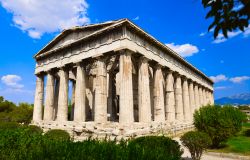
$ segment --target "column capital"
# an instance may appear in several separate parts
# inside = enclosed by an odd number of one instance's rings
[[[51,69],[44,72],[47,74],[54,74],[55,73],[55,69]]]
[[[65,65],[57,68],[60,70],[67,71],[70,69]]]
[[[188,78],[186,76],[182,75],[181,76],[182,80],[188,81]]]
[[[148,57],[142,56],[138,58],[140,59],[139,60],[143,62],[147,62],[151,60],[147,58]]]
[[[35,73],[36,78],[37,77],[40,77],[45,75],[45,72],[37,72],[39,73]]]
[[[173,74],[173,75],[175,78],[180,77],[181,79],[181,74],[178,72],[174,71]]]
[[[82,65],[83,61],[81,59],[80,61],[76,61],[72,64],[76,64],[74,65],[77,66]]]
[[[193,80],[188,78],[188,83],[191,84],[191,83],[194,84],[194,81]]]
[[[107,60],[107,56],[102,55],[92,58],[96,61],[103,61]]]
[[[154,67],[154,69],[161,69],[163,66],[161,64],[157,63],[156,63]]]
[[[168,74],[173,74],[174,72],[174,71],[168,68],[166,72]]]
[[[121,54],[125,54],[132,55],[134,52],[130,50],[126,49],[121,50],[117,51]]]

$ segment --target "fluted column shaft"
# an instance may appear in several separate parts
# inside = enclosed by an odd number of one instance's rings
[[[199,92],[199,98],[200,102],[199,105],[200,103],[199,108],[203,106],[203,100],[202,91],[202,87],[200,87],[198,88]]]
[[[184,78],[183,81],[182,89],[183,101],[184,116],[184,120],[186,121],[190,121],[191,119],[191,114],[190,105],[189,96],[188,83],[186,78]]]
[[[176,119],[176,120],[181,121],[183,120],[183,105],[182,90],[182,84],[180,75],[177,75],[176,78],[174,87],[175,91],[175,101],[176,117],[175,115]]]
[[[164,81],[161,66],[159,65],[157,65],[155,70],[154,77],[154,88],[153,92],[154,102],[154,120],[157,122],[163,122],[165,121],[164,100]]]
[[[44,112],[44,120],[48,120],[49,121],[53,120],[54,103],[54,84],[55,80],[54,77],[50,71],[47,76],[46,93],[45,105]]]
[[[191,117],[191,121],[193,118],[193,114],[195,110],[196,105],[195,104],[195,97],[194,86],[192,81],[190,81],[189,84],[188,88],[189,86],[189,97],[190,107]]]
[[[96,63],[97,67],[96,81],[95,85],[95,100],[94,105],[95,109],[94,114],[94,121],[100,123],[105,123],[107,120],[107,72],[106,67],[105,60],[102,56],[101,58],[98,58]]]
[[[203,103],[204,107],[206,105],[206,101],[205,90],[203,87],[202,90]]]
[[[197,84],[194,85],[195,99],[195,109],[197,109],[198,110],[200,106],[200,102],[199,97],[200,99],[199,95],[199,91],[198,86]]]
[[[59,92],[58,103],[58,108],[57,121],[67,121],[68,119],[68,85],[69,77],[69,73],[67,69],[62,68],[59,72],[60,80]]]
[[[34,121],[38,121],[42,120],[43,112],[43,106],[44,90],[44,76],[42,75],[37,75],[36,82],[35,100],[34,103],[33,120]]]
[[[76,81],[75,92],[75,100],[74,117],[74,121],[80,122],[84,122],[86,119],[86,108],[85,104],[86,94],[86,75],[85,71],[83,67],[80,63],[75,64],[77,65]]]
[[[115,99],[114,97],[116,96],[116,92],[115,79],[115,73],[112,72],[114,71],[112,71],[107,74],[108,86],[108,112],[110,115],[110,121],[115,121],[117,118],[117,111],[114,99]]]
[[[55,121],[57,117],[58,107],[58,103],[59,89],[60,83],[59,85],[60,81],[57,79],[55,81],[55,87],[54,102],[54,109],[53,118]]]
[[[139,65],[138,82],[138,99],[139,105],[138,103],[139,111],[139,122],[150,122],[151,120],[151,105],[150,92],[149,75],[149,68],[148,61],[145,57],[141,57],[139,61]]]
[[[206,89],[205,91],[206,99],[206,104],[210,104],[209,99],[209,93]]]
[[[71,104],[71,110],[70,114],[71,112],[70,116],[70,120],[73,121],[74,120],[74,116],[75,104],[75,97],[76,83],[73,79],[72,82],[72,89]]]
[[[120,95],[119,104],[120,108],[119,113],[119,122],[122,123],[130,123],[134,122],[133,100],[133,94],[132,75],[132,66],[131,53],[127,51],[126,52],[124,51],[120,56],[119,66],[120,78]]]
[[[171,71],[170,70],[167,74],[166,79],[166,104],[165,108],[166,112],[166,118],[168,122],[173,122],[175,119],[175,103],[174,86],[174,79]]]

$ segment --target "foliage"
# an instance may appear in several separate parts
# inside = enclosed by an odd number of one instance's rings
[[[0,103],[4,101],[4,99],[1,95],[0,98]]]
[[[130,141],[128,145],[130,155],[129,153],[129,155],[128,159],[132,159],[130,160],[137,159],[141,159],[170,160],[174,160],[181,159],[181,156],[183,152],[184,151],[180,150],[180,145],[175,141],[170,139],[170,138],[162,136],[161,137],[155,136],[150,136],[146,137],[141,137]]]
[[[209,136],[205,133],[197,131],[191,131],[186,133],[181,137],[181,141],[184,146],[188,148],[190,153],[193,160],[200,160],[203,153],[212,143],[212,142]]]
[[[231,31],[239,29],[243,32],[246,27],[248,27],[250,18],[250,1],[248,0],[202,0],[202,5],[203,3],[204,8],[209,8],[209,10],[206,16],[206,19],[210,18],[214,19],[210,26],[209,26],[208,30],[210,30],[214,28],[214,37],[215,39],[218,35],[220,31],[221,31],[226,38],[228,37],[228,32],[233,32]]]
[[[21,103],[20,102],[19,107],[16,108],[12,111],[11,116],[11,121],[17,122],[20,123],[29,124],[31,121],[33,113],[33,109],[29,104],[25,103]]]
[[[180,159],[182,152],[178,143],[165,137],[146,137],[132,140],[128,142],[126,141],[122,141],[118,143],[115,141],[109,141],[105,140],[101,141],[93,139],[89,139],[85,141],[81,142],[75,142],[68,140],[65,141],[52,139],[46,135],[38,134],[34,134],[29,131],[26,127],[21,127],[14,130],[4,130],[0,132],[0,160],[7,160],[11,159],[16,160],[22,159],[29,160],[37,159],[35,160],[51,159],[55,160],[68,159],[77,160],[82,159],[91,160],[95,159],[106,160],[124,160],[137,159],[139,160],[143,158],[150,160],[161,159],[159,158],[166,159]],[[149,157],[144,157],[149,154]]]
[[[69,133],[63,130],[57,129],[52,129],[45,133],[45,136],[49,139],[56,140],[60,140],[65,141],[70,140],[70,136]]]
[[[228,138],[234,135],[241,130],[242,126],[242,122],[246,119],[246,115],[238,110],[238,109],[228,106],[221,107],[217,106],[205,106],[196,111],[194,115],[194,124],[196,128],[200,131],[207,133],[210,137],[212,141],[212,147],[218,148],[221,142],[225,142]]]
[[[33,125],[30,125],[26,126],[26,128],[30,135],[31,134],[42,134],[43,132],[43,131],[40,127]]]
[[[0,132],[6,130],[14,130],[18,128],[21,128],[21,125],[15,122],[0,122]]]
[[[4,100],[4,99],[1,95],[0,97],[0,112],[6,112],[7,113],[12,111],[12,109],[13,111],[16,106],[15,104],[6,100]]]
[[[5,101],[3,97],[0,97],[0,122],[16,122],[21,123],[28,124],[31,122],[33,111],[33,106],[27,103],[21,103],[17,106],[13,103],[6,100]]]

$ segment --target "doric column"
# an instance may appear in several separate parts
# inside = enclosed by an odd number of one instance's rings
[[[73,79],[72,81],[72,92],[71,101],[71,105],[70,120],[73,121],[74,120],[74,116],[75,104],[75,97],[76,83]]]
[[[202,92],[203,102],[204,107],[206,105],[206,101],[205,88],[202,88]]]
[[[44,114],[44,120],[50,121],[53,120],[54,103],[54,88],[55,88],[54,84],[55,80],[54,77],[51,72],[48,72],[47,76],[46,93],[45,103]]]
[[[117,111],[115,103],[116,90],[115,81],[116,73],[115,75],[114,71],[110,71],[107,75],[108,85],[108,112],[110,115],[110,121],[115,121],[117,118]]]
[[[35,97],[34,106],[33,117],[33,121],[38,121],[42,120],[43,110],[43,106],[44,90],[44,76],[40,74],[38,75],[36,75],[36,86]]]
[[[165,121],[164,100],[164,81],[161,66],[159,65],[157,65],[155,70],[154,77],[154,88],[153,92],[154,102],[154,120],[157,122],[163,122]]]
[[[94,112],[94,121],[100,123],[105,123],[107,120],[107,71],[106,67],[105,60],[103,57],[99,57],[96,62],[97,69],[95,85],[95,91]]]
[[[144,57],[141,57],[139,61],[139,65],[138,82],[138,96],[139,118],[139,122],[150,122],[151,120],[151,107],[150,92],[149,75],[149,70],[148,59]]]
[[[207,89],[205,90],[206,100],[206,104],[210,104],[209,97],[209,93]]]
[[[166,80],[166,104],[165,108],[166,114],[166,118],[168,122],[173,122],[175,119],[175,103],[174,86],[174,79],[172,73],[172,71],[168,71],[167,73]]]
[[[180,75],[176,75],[175,83],[174,87],[175,91],[175,102],[176,120],[181,121],[182,121],[184,117],[183,116],[183,105],[182,90],[182,84]]]
[[[208,104],[211,104],[210,92],[211,91],[207,90],[207,94]]]
[[[206,92],[206,88],[203,89],[204,101],[204,105],[208,105],[207,104]]]
[[[195,109],[198,110],[200,106],[200,101],[199,98],[200,100],[199,93],[199,89],[197,84],[194,85],[195,99]]]
[[[77,69],[76,78],[75,95],[75,102],[74,117],[74,121],[80,122],[84,122],[86,119],[86,109],[85,105],[86,93],[86,75],[84,67],[79,63],[76,63]]]
[[[196,106],[195,102],[195,98],[194,85],[192,81],[190,81],[189,84],[188,88],[189,86],[189,97],[190,107],[191,121],[193,118],[193,114],[195,110]]]
[[[186,121],[190,121],[191,114],[190,105],[189,96],[188,83],[186,78],[183,78],[182,93],[183,97],[182,95],[183,99],[183,103],[184,119]]]
[[[120,106],[119,115],[119,122],[122,123],[129,123],[134,122],[133,100],[133,94],[132,75],[132,65],[131,52],[127,51],[123,51],[120,56],[119,64],[120,84],[120,91],[119,108]]]
[[[54,101],[54,107],[53,120],[56,120],[57,116],[58,108],[58,103],[59,89],[60,84],[58,83],[60,83],[59,79],[56,79],[55,82],[55,86]]]
[[[200,85],[198,89],[199,91],[199,99],[200,101],[199,105],[200,103],[199,108],[203,106],[203,100],[202,91],[202,87]]]
[[[65,68],[61,68],[59,71],[60,82],[59,91],[58,104],[58,108],[57,121],[67,121],[68,119],[68,88],[69,74],[68,70]]]

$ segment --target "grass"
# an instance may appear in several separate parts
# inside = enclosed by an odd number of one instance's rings
[[[246,123],[243,123],[243,130],[245,128],[246,129],[250,129],[250,122]]]
[[[247,156],[250,156],[250,137],[246,137],[244,134],[245,130],[250,129],[250,123],[244,123],[243,126],[242,131],[235,136],[228,139],[229,140],[225,143],[225,147],[224,148],[216,149],[209,150],[209,151],[216,152],[231,153],[235,153]]]

